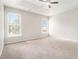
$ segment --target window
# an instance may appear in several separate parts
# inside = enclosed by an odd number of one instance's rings
[[[21,18],[20,14],[16,14],[16,13],[9,12],[8,14],[7,12],[7,26],[8,30],[7,33],[8,31],[8,36],[11,37],[17,36],[21,36]]]
[[[44,33],[48,33],[48,20],[42,20],[41,23],[41,32]]]

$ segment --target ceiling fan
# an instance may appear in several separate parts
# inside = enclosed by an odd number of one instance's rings
[[[56,4],[60,3],[56,1],[52,2],[51,0],[40,0],[41,2],[45,2],[48,7],[51,8],[51,4]]]

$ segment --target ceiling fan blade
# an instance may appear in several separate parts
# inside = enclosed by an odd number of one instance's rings
[[[58,4],[60,2],[49,2],[52,4]]]

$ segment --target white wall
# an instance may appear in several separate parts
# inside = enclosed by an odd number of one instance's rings
[[[78,27],[77,29],[78,21],[78,13],[77,15],[78,11],[76,7],[75,9],[67,11],[57,15],[53,16],[50,17],[49,22],[49,32],[52,37],[55,37],[61,39],[65,39],[68,40],[66,39],[71,40],[77,40],[77,35],[78,29],[77,31]]]
[[[48,17],[37,14],[29,12],[23,11],[21,10],[8,7],[5,7],[5,14],[6,16],[7,12],[15,12],[21,14],[22,19],[21,17],[22,21],[22,25],[21,23],[22,27],[21,25],[22,29],[22,36],[20,37],[12,37],[14,38],[10,37],[12,38],[7,37],[7,32],[6,34],[7,30],[6,22],[7,20],[5,16],[5,34],[6,32],[5,39],[5,43],[10,43],[22,41],[33,39],[43,37],[46,35],[41,34],[41,26],[40,28],[41,24],[40,26],[41,22],[42,19],[47,19],[48,21]]]
[[[0,0],[0,57],[2,52],[3,46],[4,41],[3,43],[4,40],[4,13],[3,9],[4,11],[3,7],[3,3],[2,2],[4,1]]]

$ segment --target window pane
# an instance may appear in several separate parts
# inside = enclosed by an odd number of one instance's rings
[[[48,33],[48,20],[42,20],[41,23],[41,32],[44,33]]]
[[[22,34],[21,33],[21,22],[19,21],[21,21],[20,17],[21,16],[15,13],[8,13],[7,17],[8,21],[8,32],[9,36],[14,36]]]
[[[42,20],[41,25],[41,27],[48,27],[48,20]]]
[[[8,19],[9,23],[10,23],[13,24],[11,23],[15,24],[19,24],[19,16],[17,14],[13,13],[8,13]]]
[[[19,34],[20,30],[19,31],[20,27],[21,26],[15,25],[9,25],[9,33],[18,34]]]

